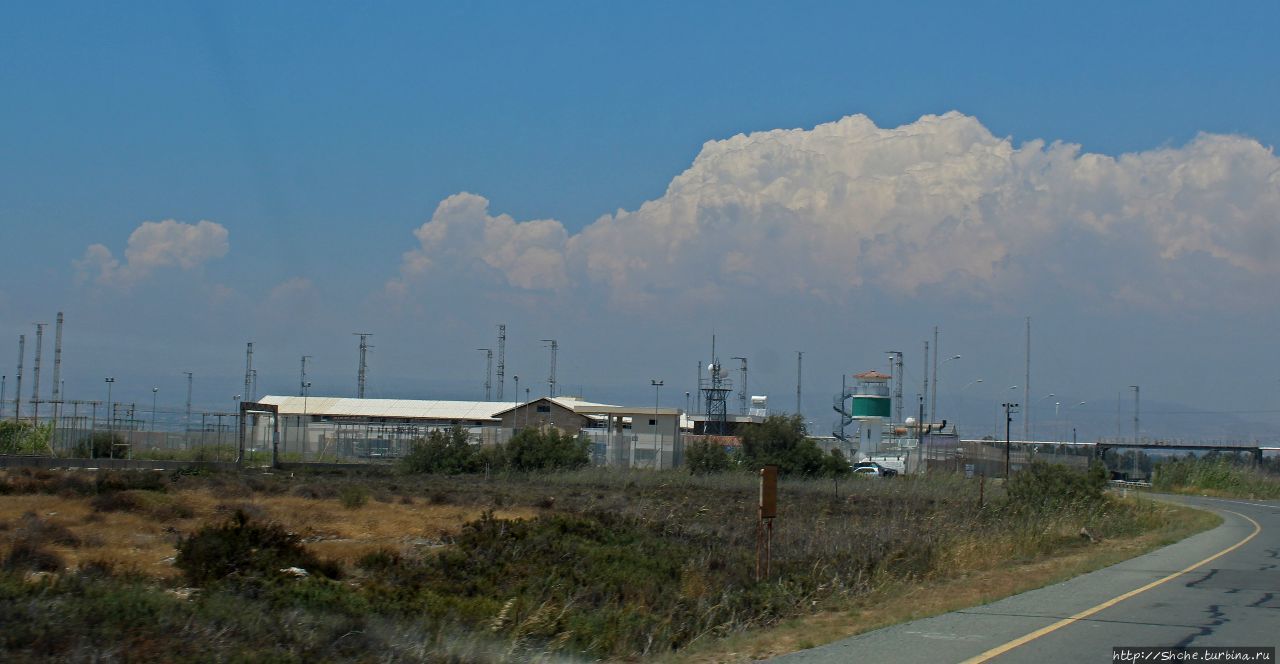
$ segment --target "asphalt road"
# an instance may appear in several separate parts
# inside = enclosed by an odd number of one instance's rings
[[[1202,498],[1170,498],[1220,513],[1223,525],[1151,553],[1074,579],[977,607],[889,627],[776,659],[789,663],[865,662],[930,663],[977,661],[1050,663],[1061,662],[1111,662],[1114,646],[1280,646],[1280,501],[1239,501]]]

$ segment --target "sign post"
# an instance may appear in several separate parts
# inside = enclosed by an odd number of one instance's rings
[[[768,577],[770,570],[773,521],[777,512],[777,465],[766,465],[759,471],[760,483],[760,488],[756,534],[756,580],[760,581]]]

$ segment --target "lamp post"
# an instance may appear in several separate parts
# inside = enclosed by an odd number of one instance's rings
[[[654,423],[653,429],[654,433],[655,448],[654,469],[658,469],[660,466],[662,447],[661,435],[659,431],[658,408],[659,410],[659,390],[664,384],[664,380],[651,379],[651,384],[655,390],[655,400]]]
[[[1050,393],[1043,396],[1035,402],[1037,405],[1047,399],[1056,397],[1056,394]],[[1033,434],[1034,437],[1034,431]]]
[[[516,409],[513,415],[513,436],[516,429],[518,429],[518,418],[520,411],[520,400],[519,379],[519,375],[514,375],[513,378],[515,386],[515,393],[517,401],[516,404]]]
[[[114,457],[114,439],[113,435],[114,423],[114,412],[112,404],[112,390],[115,379],[114,377],[106,377],[104,380],[107,385],[108,392],[107,397],[108,436],[109,452],[109,457]]]
[[[153,406],[151,416],[151,432],[154,436],[155,430],[158,387],[153,387],[152,391],[153,395]]]
[[[936,407],[937,395],[940,390],[940,380],[935,369],[934,382],[934,389],[930,406],[930,420],[938,420]],[[959,359],[962,357],[959,353],[941,361],[938,365],[939,367],[943,366],[948,362]]]

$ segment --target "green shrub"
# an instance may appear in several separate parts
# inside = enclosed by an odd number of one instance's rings
[[[33,425],[32,423],[22,420],[7,420],[0,420],[0,454],[30,454],[47,453],[51,451],[50,443],[52,435],[52,424]]]
[[[84,458],[109,458],[115,456],[116,450],[123,449],[116,446],[127,444],[126,438],[114,432],[95,432],[86,438],[82,438],[76,445],[74,449],[74,456]]]
[[[1106,468],[1101,464],[1094,461],[1085,472],[1064,465],[1033,461],[1029,467],[1013,475],[1006,484],[1006,499],[1010,505],[1021,508],[1037,509],[1097,503],[1103,500],[1108,478]]]
[[[342,487],[339,491],[339,499],[342,505],[348,509],[358,509],[367,504],[370,495],[368,489],[363,486],[354,484],[350,484]]]
[[[549,426],[546,430],[529,428],[523,429],[511,438],[503,447],[502,453],[505,458],[506,466],[513,470],[521,471],[571,470],[586,466],[590,463],[589,442],[584,438],[576,437]]]
[[[280,570],[289,567],[300,567],[311,573],[334,577],[340,576],[339,567],[322,561],[305,548],[296,534],[288,532],[279,524],[254,522],[243,511],[237,511],[229,522],[204,528],[180,541],[174,563],[183,573],[189,583],[201,586],[220,581],[233,575],[247,578],[280,576]]]
[[[468,431],[459,425],[446,431],[436,430],[431,431],[426,438],[416,440],[411,443],[409,452],[400,462],[401,469],[408,473],[424,473],[455,474],[472,473],[482,469],[481,460],[478,447],[470,443]]]
[[[1153,481],[1154,488],[1167,491],[1213,492],[1226,496],[1262,498],[1280,498],[1280,476],[1270,474],[1225,457],[1213,457],[1168,460],[1156,466]]]
[[[711,440],[705,439],[691,441],[685,448],[685,462],[691,474],[698,475],[724,472],[730,468],[730,456],[723,446]]]

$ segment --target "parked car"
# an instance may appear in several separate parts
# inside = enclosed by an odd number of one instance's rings
[[[854,463],[852,467],[854,475],[861,475],[871,477],[886,478],[896,476],[898,473],[895,469],[889,468],[877,463],[869,461]]]

